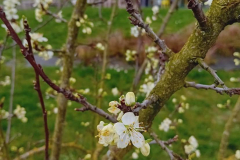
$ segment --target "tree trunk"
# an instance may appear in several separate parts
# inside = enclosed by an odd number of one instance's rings
[[[73,59],[75,51],[75,43],[77,39],[79,29],[76,25],[76,20],[77,22],[78,18],[83,16],[85,9],[86,4],[86,0],[78,0],[76,3],[75,7],[70,20],[68,24],[68,33],[66,45],[66,51],[62,58],[63,62],[63,69],[61,77],[61,82],[60,87],[63,88],[68,88],[69,86],[69,79],[71,76],[73,65]],[[54,160],[59,160],[61,148],[63,130],[65,121],[65,118],[67,106],[67,99],[61,94],[59,94],[57,98],[58,111],[55,123],[55,127],[54,131],[52,149],[51,158],[49,159]]]

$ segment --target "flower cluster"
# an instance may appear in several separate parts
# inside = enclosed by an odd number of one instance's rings
[[[198,143],[195,137],[193,136],[191,136],[188,140],[187,142],[184,140],[181,141],[185,143],[184,147],[185,153],[189,155],[194,153],[195,155],[196,153],[196,157],[200,157],[200,152],[201,151],[197,150],[198,146]]]
[[[154,87],[155,86],[154,81],[152,76],[151,75],[149,76],[146,78],[145,77],[144,84],[141,85],[139,91],[146,94],[146,96],[148,96],[150,92]]]
[[[180,113],[184,113],[186,109],[187,111],[189,108],[189,103],[186,103],[187,98],[183,95],[181,95],[180,98],[180,100],[178,100],[175,98],[172,99],[172,101],[175,105],[175,107],[178,111]]]
[[[101,44],[103,43],[97,43],[95,48],[99,50],[100,51],[104,51],[105,49],[105,47]]]
[[[10,76],[5,76],[5,77],[4,81],[0,81],[0,85],[5,86],[7,86],[11,84],[11,81]]]
[[[44,46],[42,45],[40,45],[40,43],[44,43],[48,41],[48,39],[47,38],[42,35],[44,34],[38,33],[30,33],[31,39],[31,44],[34,50],[34,52],[38,51],[38,55],[44,59],[44,60],[48,60],[52,58],[54,54],[52,50],[52,46],[48,44]],[[24,39],[23,43],[27,48],[28,44],[27,41],[28,40]]]
[[[19,0],[5,0],[3,1],[4,9],[5,13],[8,20],[16,20],[20,17],[17,15],[17,11],[16,6],[19,5],[20,5],[20,4]]]
[[[76,26],[78,27],[82,27],[82,32],[85,34],[91,34],[92,33],[92,29],[90,29],[94,27],[94,24],[88,20],[88,16],[86,14],[82,17],[78,19],[80,20],[76,21]]]
[[[22,121],[24,123],[26,123],[28,120],[26,116],[24,115],[26,115],[26,111],[25,108],[24,108],[19,105],[18,104],[16,108],[13,112],[15,116],[16,114],[16,117]]]
[[[35,12],[35,17],[38,22],[42,22],[43,20],[43,16],[46,14],[45,9],[46,11],[49,7],[49,6],[52,2],[52,0],[35,0],[35,4],[34,2],[33,7],[36,7]]]
[[[9,112],[6,111],[1,109],[0,112],[0,120],[3,119],[7,119],[9,116]]]
[[[172,121],[168,118],[166,118],[166,120],[165,118],[159,126],[159,130],[162,130],[166,132],[169,130],[170,126],[172,123]]]
[[[144,156],[148,156],[150,152],[150,147],[146,140],[145,142],[144,136],[140,133],[145,131],[144,129],[139,122],[139,117],[137,116],[132,112],[131,113],[131,108],[135,106],[136,102],[134,93],[129,91],[126,95],[126,97],[122,95],[119,99],[119,103],[118,101],[111,101],[109,104],[110,108],[107,110],[111,113],[115,115],[118,115],[118,122],[114,124],[111,123],[107,124],[102,121],[100,123],[97,127],[97,129],[99,133],[97,137],[99,137],[99,143],[105,146],[111,145],[115,145],[119,148],[125,148],[129,145],[133,145],[137,148],[139,148],[141,152]]]
[[[135,57],[137,52],[134,50],[127,50],[125,54],[126,56],[126,61],[134,61],[136,57]]]
[[[130,34],[135,37],[138,37],[141,31],[141,35],[144,35],[146,33],[144,29],[141,29],[141,28],[137,26],[135,26],[131,27],[131,29]]]
[[[3,2],[5,14],[6,14],[6,17],[10,22],[12,26],[16,33],[19,33],[23,31],[23,23],[16,21],[20,18],[19,17],[17,13],[17,9],[16,6],[21,4],[20,3],[19,0],[4,0]],[[0,25],[7,31],[8,30],[6,26],[5,25],[5,24]]]
[[[156,59],[156,54],[158,50],[156,47],[152,46],[148,47],[147,47],[145,51],[145,52],[147,55],[148,61],[147,65],[145,69],[145,74],[149,74],[151,70],[153,72],[155,73],[153,74],[156,74],[158,70],[159,63],[159,59],[157,57]]]
[[[159,12],[159,7],[157,6],[153,6],[152,9],[153,14],[152,19],[152,20],[156,21],[154,20],[157,20],[157,15]]]
[[[233,60],[235,61],[234,62],[236,66],[240,65],[240,60],[238,59],[237,58],[240,58],[240,53],[239,52],[235,52],[234,51],[233,56],[238,57]]]
[[[230,104],[231,102],[229,98],[225,104],[218,103],[217,106],[217,107],[221,109],[224,108],[229,108],[230,106]]]

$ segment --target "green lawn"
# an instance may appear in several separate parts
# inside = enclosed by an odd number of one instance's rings
[[[185,139],[192,135],[196,137],[199,143],[199,148],[202,154],[200,159],[209,160],[215,159],[218,149],[222,131],[225,123],[230,113],[229,109],[220,109],[216,107],[217,103],[225,103],[229,98],[231,101],[231,106],[232,108],[236,100],[237,96],[230,97],[225,95],[219,95],[213,91],[209,91],[192,89],[182,89],[173,95],[172,98],[179,98],[181,94],[187,96],[187,101],[190,105],[190,109],[183,114],[175,114],[172,119],[179,118],[183,119],[184,123],[177,127],[177,130],[171,130],[166,133],[158,130],[158,126],[165,117],[174,110],[174,105],[170,100],[154,120],[153,127],[162,139],[167,139],[172,137],[176,134]],[[29,121],[25,125],[16,119],[13,120],[12,129],[12,136],[21,133],[21,135],[12,141],[11,146],[15,145],[18,147],[24,147],[26,151],[31,148],[44,145],[41,143],[35,143],[44,138],[42,115],[41,110],[38,104],[38,98],[36,93],[33,89],[32,82],[34,79],[34,73],[32,69],[29,68],[17,67],[16,84],[16,88],[14,96],[14,105],[19,104],[26,108]],[[77,133],[84,137],[79,139],[78,143],[89,149],[93,147],[91,141],[93,138],[91,127],[85,127],[81,126],[81,122],[93,122],[93,114],[88,112],[82,113],[74,111],[74,108],[81,106],[79,104],[73,103],[68,109],[66,126],[64,134],[63,142],[71,142],[77,139]],[[106,109],[109,101],[119,99],[111,95],[111,88],[116,86],[124,94],[129,91],[131,81],[133,74],[133,70],[130,70],[126,73],[113,70],[107,70],[112,76],[112,78],[106,82],[106,90],[108,94],[104,99],[103,108]],[[81,66],[76,66],[74,69],[73,76],[78,80],[74,87],[79,89],[89,87],[92,93],[94,93],[95,86],[93,82],[94,72],[92,68]],[[208,73],[202,71],[194,70],[189,74],[188,79],[203,83],[210,83],[212,80]],[[233,154],[235,150],[239,149],[238,137],[239,138],[240,125],[235,125],[230,137],[229,154]],[[228,82],[230,77],[239,75],[239,71],[232,71],[228,72],[224,71],[219,71],[219,74],[222,79],[227,82],[228,86],[236,87],[239,85]],[[158,145],[153,145],[151,149],[151,154],[148,158],[153,160],[160,156],[164,158],[161,159],[167,159],[166,153],[160,149]],[[76,156],[84,157],[82,153],[73,149],[63,149],[62,159],[72,159],[67,156],[77,157]],[[5,109],[9,104],[9,96],[10,86],[5,87],[1,87],[0,93],[1,97],[6,97]],[[45,68],[46,72],[52,79],[58,79],[59,75],[55,73],[55,68]],[[49,127],[51,136],[53,131],[55,114],[50,114],[48,118]],[[49,111],[52,111],[52,106],[56,106],[55,99],[51,98],[45,100],[46,106]],[[173,145],[173,149],[178,153],[183,154],[183,150],[181,150],[181,143],[178,142]],[[1,77],[9,74],[11,68],[5,67],[1,69]],[[90,102],[94,104],[95,102],[94,98],[90,95],[87,97]],[[48,86],[42,82],[42,89],[44,92]],[[38,155],[32,157],[33,160],[42,158]],[[6,131],[6,122],[3,122],[2,128]],[[142,101],[144,97],[140,95],[138,97],[138,101]],[[10,154],[13,156],[16,154],[12,153]]]

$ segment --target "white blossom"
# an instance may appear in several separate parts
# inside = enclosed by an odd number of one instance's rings
[[[91,154],[87,154],[88,155],[85,155],[84,159],[83,157],[84,160],[91,159]]]
[[[131,106],[135,105],[136,101],[135,98],[136,100],[135,95],[133,92],[128,92],[126,95],[125,99],[125,103],[127,106]]]
[[[56,23],[61,23],[63,21],[61,19],[63,18],[62,13],[62,11],[59,11],[57,15],[59,17],[55,19]]]
[[[5,76],[5,77],[4,81],[0,81],[0,85],[5,86],[7,86],[11,84],[11,81],[10,76]]]
[[[238,159],[240,159],[240,150],[237,150],[235,154],[235,157]]]
[[[144,145],[145,141],[143,135],[138,131],[143,131],[143,128],[139,126],[138,116],[136,116],[131,112],[127,112],[121,117],[122,122],[115,123],[114,126],[115,129],[117,134],[119,135],[119,140],[117,143],[117,147],[120,148],[126,148],[130,142],[131,141],[133,145],[137,148],[141,148]]]
[[[103,43],[97,43],[96,45],[96,49],[101,50],[99,51],[104,51],[105,49],[105,47],[101,44]]]
[[[141,153],[145,156],[148,156],[150,153],[150,145],[149,144],[145,142],[145,143],[140,149]]]
[[[108,108],[108,111],[111,113],[115,114],[115,115],[119,113],[121,110],[118,108],[116,107],[120,104],[116,101],[111,101],[109,104],[110,108]]]
[[[99,133],[98,138],[99,136],[99,143],[105,146],[112,145],[113,145],[117,143],[119,139],[119,137],[116,133],[115,129],[114,129],[112,124],[110,122],[108,125],[104,126],[104,123],[101,121],[99,125],[97,126]]]
[[[164,119],[163,121],[159,126],[159,130],[162,130],[166,132],[168,131],[172,122],[169,118]]]
[[[9,116],[9,112],[8,112],[4,110],[1,110],[0,108],[0,119],[1,117],[0,121],[2,119],[7,119]]]
[[[135,152],[133,152],[132,155],[132,159],[138,159],[139,157],[137,153]]]
[[[159,11],[159,7],[157,6],[153,6],[152,9],[154,15],[156,15]]]
[[[119,94],[118,88],[116,86],[115,88],[111,88],[113,89],[111,90],[113,95],[116,96],[120,95]]]
[[[153,82],[147,82],[147,83],[140,86],[140,92],[146,93],[146,96],[148,96],[151,91],[154,87],[155,86]]]
[[[137,26],[133,26],[135,27],[131,27],[131,35],[135,37],[138,37],[139,35],[139,30]]]
[[[19,105],[18,104],[16,108],[13,112],[15,116],[16,115],[18,119],[22,120],[21,121],[25,123],[26,121],[27,123],[27,118],[25,117],[26,113],[26,112],[25,108],[24,108]]]
[[[125,54],[126,54],[126,61],[134,61],[135,60],[135,56],[137,52],[133,50],[127,50]]]

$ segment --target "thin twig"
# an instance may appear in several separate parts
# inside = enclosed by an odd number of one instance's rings
[[[186,82],[185,85],[186,89],[188,87],[192,87],[198,89],[202,89],[209,90],[207,89],[213,90],[220,94],[226,93],[227,94],[231,96],[234,95],[240,95],[240,88],[224,88],[216,87],[216,85],[214,84],[211,85],[197,84],[194,82]]]
[[[166,151],[170,158],[170,160],[177,160],[175,159],[180,160],[185,160],[177,154],[173,152],[173,151],[168,148],[164,142],[164,141],[159,140],[157,134],[152,131],[151,130],[150,134],[154,139],[156,142],[156,143],[160,145],[162,149]]]
[[[180,0],[175,0],[172,4],[169,10],[168,11],[167,15],[165,16],[162,24],[160,29],[157,34],[160,38],[162,36],[165,29],[170,19],[178,4],[178,1]]]
[[[145,24],[141,16],[141,14],[140,14],[136,11],[135,10],[133,7],[132,1],[130,0],[125,0],[127,4],[126,8],[128,12],[130,15],[129,20],[130,18],[131,23],[136,26],[138,26],[144,29],[147,33],[153,40],[162,50],[162,52],[170,57],[174,54],[173,51],[172,51],[166,46],[165,42],[158,37],[156,33],[154,33],[154,32],[149,26],[149,24]]]
[[[44,102],[41,90],[39,74],[37,71],[37,70],[34,69],[35,73],[35,78],[36,82],[34,84],[34,89],[37,91],[38,95],[42,110],[43,116],[44,125],[45,137],[45,160],[48,160],[49,158],[48,150],[49,148],[49,132],[47,120],[47,113]],[[29,56],[31,56],[32,60],[35,61],[35,59],[33,53],[33,49],[32,49],[30,33],[31,30],[27,22],[27,20],[24,20],[24,27],[26,35],[26,39],[28,43],[28,48]]]
[[[176,136],[175,136],[172,138],[166,141],[161,141],[166,145],[170,145],[174,143],[175,142],[177,142],[179,137],[178,136],[177,134]],[[149,143],[150,144],[157,144],[156,140],[154,140]]]
[[[216,73],[217,71],[214,70],[204,62],[204,60],[200,58],[197,58],[196,60],[201,67],[207,71],[214,77],[216,86],[215,87],[219,85],[223,87],[224,89],[228,89],[226,85],[224,83],[219,77]]]
[[[10,95],[9,110],[8,122],[6,136],[6,143],[9,143],[10,136],[11,132],[11,121],[12,119],[13,105],[14,92],[15,88],[15,77],[16,61],[16,47],[13,47],[12,53],[13,57],[12,61],[11,80],[11,86]]]

